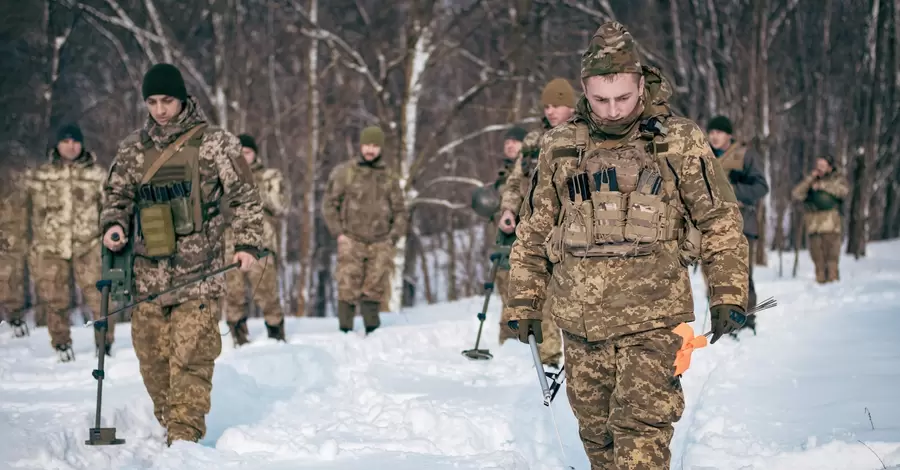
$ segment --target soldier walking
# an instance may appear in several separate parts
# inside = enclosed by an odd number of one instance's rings
[[[829,155],[817,158],[815,168],[792,190],[792,197],[795,201],[803,202],[805,206],[804,223],[809,239],[809,251],[815,266],[816,282],[821,283],[839,281],[839,265],[843,222],[842,218],[843,202],[849,192],[846,178],[835,166],[834,156]]]
[[[563,330],[568,399],[579,424],[581,438],[592,469],[669,469],[673,425],[684,411],[684,395],[673,364],[683,339],[672,328],[695,319],[689,274],[681,252],[687,217],[702,234],[702,266],[708,280],[714,343],[738,326],[728,318],[731,310],[744,312],[747,301],[747,242],[742,233],[737,201],[717,160],[713,155],[703,130],[690,120],[672,114],[667,103],[673,88],[657,69],[642,64],[631,34],[617,21],[599,26],[582,57],[582,85],[586,94],[577,102],[575,119],[548,131],[543,137],[533,186],[521,209],[516,240],[510,255],[509,316],[523,343],[531,333],[541,342],[545,310]]]
[[[371,333],[380,326],[380,304],[385,295],[385,288],[397,242],[407,231],[408,213],[398,180],[387,170],[382,153],[385,137],[381,128],[372,126],[362,130],[360,137],[360,157],[340,164],[330,174],[322,204],[322,214],[330,233],[337,238],[337,259],[336,278],[338,286],[338,311],[339,329],[346,333],[352,330],[357,305],[363,318],[366,334]]]
[[[268,337],[285,342],[284,314],[279,298],[277,275],[278,261],[277,254],[281,218],[287,214],[288,204],[283,175],[278,169],[265,167],[258,157],[258,149],[254,138],[246,133],[238,136],[241,143],[243,157],[249,166],[262,201],[264,216],[263,222],[264,247],[269,253],[268,257],[261,259],[252,265],[250,272],[226,272],[227,290],[227,303],[226,318],[235,346],[239,346],[249,342],[246,312],[248,305],[258,304],[263,314]],[[226,243],[226,259],[231,256],[232,249],[231,244]],[[249,284],[252,297],[249,303],[246,288]],[[233,235],[228,228],[226,240],[233,240]]]
[[[49,151],[48,162],[29,172],[26,178],[27,192],[30,208],[30,230],[32,234],[28,258],[30,272],[35,283],[37,326],[47,325],[51,343],[64,363],[75,359],[72,345],[69,312],[73,297],[72,284],[81,288],[85,307],[89,308],[96,319],[100,313],[100,293],[95,286],[101,275],[101,263],[99,223],[102,198],[102,185],[107,172],[96,164],[96,154],[84,149],[82,131],[77,125],[69,124],[60,128],[56,136],[56,145]],[[109,355],[114,338],[114,322],[110,319],[107,330],[105,354]],[[100,329],[95,329],[95,343],[98,354],[102,338]]]
[[[236,136],[220,128],[209,125],[194,96],[188,96],[180,70],[169,64],[158,64],[149,69],[143,78],[142,92],[149,114],[143,127],[126,137],[120,144],[104,186],[106,198],[100,220],[104,246],[117,253],[130,238],[134,251],[133,275],[137,297],[157,293],[196,276],[221,268],[225,261],[223,241],[226,224],[220,206],[229,203],[235,255],[229,261],[239,263],[241,271],[249,272],[263,246],[262,205],[249,168],[241,155],[241,145]],[[205,415],[209,412],[214,362],[221,351],[219,300],[225,293],[225,280],[216,275],[136,306],[132,316],[132,338],[143,381],[153,403],[155,417],[167,431],[167,445],[177,440],[198,442],[206,433]]]
[[[27,189],[20,174],[9,168],[4,168],[2,175],[3,184],[0,188],[0,318],[5,317],[12,327],[15,337],[21,338],[29,334],[24,318],[26,304],[25,267],[28,245],[27,234],[28,228]]]

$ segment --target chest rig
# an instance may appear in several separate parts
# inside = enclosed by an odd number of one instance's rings
[[[563,174],[553,179],[560,188],[564,182],[568,194],[563,198],[559,217],[547,240],[547,252],[551,262],[559,262],[565,253],[580,257],[631,257],[648,255],[657,251],[661,242],[678,241],[683,250],[690,227],[677,190],[675,173],[669,162],[658,154],[669,149],[665,140],[667,130],[656,117],[641,122],[637,132],[622,140],[593,142],[589,137],[589,130],[586,123],[577,121],[575,132],[575,148],[562,148],[555,151],[563,160],[558,164]],[[691,240],[699,251],[698,231]]]
[[[153,258],[163,258],[175,254],[177,238],[201,231],[204,223],[199,170],[199,150],[202,140],[205,123],[192,128],[180,136],[177,140],[161,151],[150,145],[145,144],[143,174],[138,188],[139,228],[146,256]]]

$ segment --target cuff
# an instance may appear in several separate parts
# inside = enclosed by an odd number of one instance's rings
[[[260,258],[261,250],[257,247],[252,246],[248,245],[235,245],[234,249],[235,253],[238,252],[245,252],[250,254],[257,258]]]
[[[516,299],[510,299],[507,303],[504,314],[510,320],[524,320],[528,319],[539,320],[543,319],[543,306],[544,300],[537,298],[520,298]]]
[[[710,286],[709,303],[710,308],[721,305],[733,305],[741,307],[742,309],[746,311],[748,302],[746,292],[742,289],[732,286]]]

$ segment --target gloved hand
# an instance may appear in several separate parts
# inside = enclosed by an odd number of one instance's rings
[[[719,305],[710,308],[710,315],[713,332],[713,336],[709,344],[715,344],[719,338],[736,330],[743,326],[746,321],[746,315],[744,315],[744,311],[741,307],[733,305]]]
[[[536,342],[538,344],[542,343],[542,337],[541,320],[531,319],[518,320],[520,321],[513,320],[508,322],[508,325],[510,329],[517,333],[518,340],[526,344],[529,344],[528,337],[529,333],[534,334]]]

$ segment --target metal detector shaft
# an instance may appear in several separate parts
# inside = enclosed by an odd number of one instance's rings
[[[101,428],[102,388],[104,376],[104,370],[106,342],[106,333],[108,330],[108,322],[105,318],[96,324],[100,326],[101,339],[101,343],[98,352],[98,368],[93,374],[97,381],[97,397],[95,419],[95,428]],[[101,288],[101,302],[100,309],[101,313],[108,312],[109,297],[110,291],[110,285],[107,281]]]
[[[489,277],[490,281],[489,285],[486,289],[485,297],[483,302],[483,306],[481,311],[479,327],[474,348],[477,350],[479,346],[487,311],[492,294],[495,281],[500,262],[500,256],[492,255],[493,259],[492,268]]]
[[[545,371],[542,364],[537,344],[533,333],[528,333],[528,339],[532,354],[533,360],[541,387],[545,406],[549,406],[551,401],[552,395],[550,388],[547,382]]]

